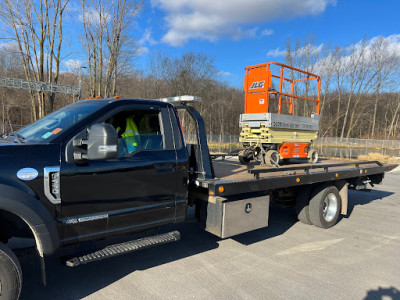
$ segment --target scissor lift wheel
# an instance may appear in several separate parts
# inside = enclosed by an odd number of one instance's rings
[[[279,154],[276,150],[268,150],[265,155],[265,164],[269,166],[279,166],[280,155]]]
[[[317,151],[315,149],[311,149],[308,153],[308,158],[307,156],[308,162],[313,163],[317,163],[318,161],[319,156]]]

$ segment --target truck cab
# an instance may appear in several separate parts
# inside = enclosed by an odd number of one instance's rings
[[[184,221],[186,213],[188,186],[188,158],[175,108],[169,103],[149,100],[115,99],[97,99],[76,102],[2,139],[0,145],[0,157],[3,170],[0,175],[0,240],[5,244],[10,237],[24,237],[35,236],[40,256],[51,255],[62,245],[124,232],[137,231],[170,223]],[[134,136],[127,136],[127,121],[136,124]]]
[[[60,144],[60,171],[59,175],[60,197],[60,208],[58,221],[62,229],[62,243],[126,231],[140,230],[159,225],[183,221],[185,217],[187,198],[187,169],[188,159],[174,109],[170,104],[152,101],[124,100],[113,101],[99,100],[106,103],[105,107],[95,115],[87,122],[72,132]],[[96,144],[90,145],[94,127],[111,128],[106,137],[113,140],[110,145]],[[92,158],[90,154],[91,146],[98,149],[94,152],[111,153],[111,158],[107,157]],[[128,137],[126,132],[133,130],[128,128],[130,123],[134,125],[135,131]],[[84,106],[92,103],[83,103]]]

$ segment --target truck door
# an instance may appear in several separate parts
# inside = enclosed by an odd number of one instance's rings
[[[94,123],[106,122],[111,124],[118,130],[119,138],[119,158],[105,161],[88,161],[82,164],[62,162],[60,183],[61,187],[62,209],[65,239],[101,234],[105,232],[128,231],[170,223],[175,221],[177,166],[176,155],[173,142],[171,124],[167,108],[162,108],[155,106],[131,105],[122,109],[117,109]]]

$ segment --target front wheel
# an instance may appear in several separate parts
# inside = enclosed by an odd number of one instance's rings
[[[339,217],[341,209],[342,201],[338,190],[335,186],[329,185],[320,185],[315,188],[311,197],[309,204],[309,214],[310,220],[312,224],[318,227],[325,228],[329,228],[335,225]]]
[[[246,165],[250,163],[250,158],[243,156],[239,155],[239,161],[242,165]]]
[[[10,248],[0,242],[0,299],[18,299],[21,291],[22,285],[22,273],[21,268],[19,262],[17,258]]]

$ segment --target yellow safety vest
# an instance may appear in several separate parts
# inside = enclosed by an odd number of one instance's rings
[[[126,118],[126,128],[125,132],[121,135],[125,140],[127,148],[129,153],[135,151],[137,146],[140,141],[139,132],[135,123],[132,118]]]

